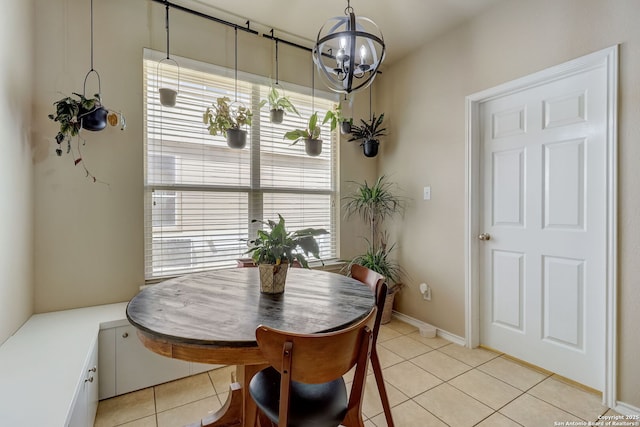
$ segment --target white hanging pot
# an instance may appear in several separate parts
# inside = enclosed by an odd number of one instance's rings
[[[176,61],[172,59],[167,57],[158,62],[157,73],[158,77],[159,85],[162,84],[161,73],[161,65],[165,62],[173,62],[177,68],[177,85],[174,87],[165,86],[158,89],[159,93],[160,102],[162,106],[169,107],[175,107],[179,88],[180,76],[180,69],[179,65]]]

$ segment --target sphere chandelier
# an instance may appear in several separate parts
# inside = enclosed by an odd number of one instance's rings
[[[328,88],[336,92],[348,94],[366,88],[372,83],[385,56],[385,43],[381,32],[375,23],[369,18],[356,16],[348,0],[348,5],[344,12],[344,16],[330,18],[320,29],[312,53],[314,63],[317,65],[321,78]]]

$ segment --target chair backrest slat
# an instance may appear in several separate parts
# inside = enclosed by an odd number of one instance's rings
[[[376,306],[378,310],[373,330],[374,347],[376,343],[385,304],[388,287],[385,281],[385,277],[378,273],[366,267],[356,264],[352,264],[350,271],[351,277],[363,283],[371,289],[375,296]]]
[[[373,331],[377,309],[373,308],[365,318],[353,325],[345,329],[333,332],[316,334],[298,334],[282,331],[261,325],[256,329],[256,337],[261,352],[269,364],[282,374],[283,362],[283,353],[286,343],[290,343],[291,352],[293,356],[291,360],[291,368],[289,374],[292,380],[311,384],[331,381],[347,373],[358,361],[366,330]]]

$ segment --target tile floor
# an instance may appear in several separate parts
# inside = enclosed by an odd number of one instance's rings
[[[601,405],[601,397],[572,385],[555,376],[520,364],[500,354],[483,349],[470,350],[441,338],[423,338],[414,326],[395,320],[380,329],[378,349],[396,427],[476,426],[483,427],[509,427],[513,426],[538,427],[554,426],[556,422],[595,422],[601,414],[617,414]],[[196,422],[210,411],[218,409],[226,398],[230,376],[235,367],[227,367],[101,401],[98,408],[95,427],[175,427]],[[386,427],[386,423],[372,373],[367,380],[363,412],[366,427]]]

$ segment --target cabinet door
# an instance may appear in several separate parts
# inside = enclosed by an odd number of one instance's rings
[[[121,394],[159,384],[189,375],[189,363],[182,361],[161,356],[145,348],[136,335],[136,330],[133,326],[129,325],[116,328],[116,394]]]
[[[98,345],[97,342],[94,346],[89,362],[85,370],[85,390],[87,413],[86,415],[87,419],[86,426],[91,427],[94,425],[99,399],[99,380],[98,357]]]
[[[98,374],[97,369],[98,353],[98,348],[97,343],[94,343],[91,355],[86,366],[83,369],[83,375],[82,382],[79,386],[78,394],[75,401],[68,426],[69,427],[93,427],[98,404]]]
[[[69,423],[66,425],[69,427],[87,427],[87,406],[85,389],[86,387],[84,383],[79,387],[81,388],[78,393],[71,415]]]
[[[99,335],[98,352],[99,350],[98,367],[100,373],[99,390],[99,398],[100,400],[112,397],[116,395],[116,328],[110,328],[108,329],[100,330]]]

